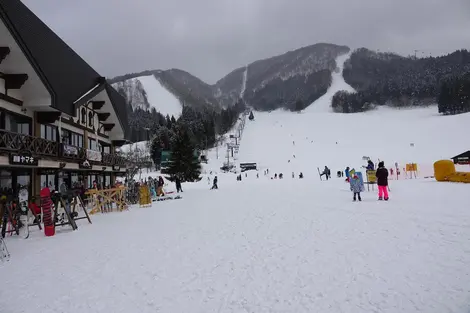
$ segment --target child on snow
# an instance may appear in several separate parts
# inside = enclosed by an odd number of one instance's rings
[[[351,184],[351,190],[353,193],[353,201],[356,201],[356,196],[359,201],[362,201],[360,193],[361,193],[362,189],[362,184],[358,176],[359,175],[354,174],[354,175],[351,179],[350,186]]]
[[[387,201],[389,200],[388,187],[388,171],[384,166],[384,162],[382,161],[380,162],[379,163],[378,168],[376,172],[377,181],[378,189],[378,200],[383,200]]]

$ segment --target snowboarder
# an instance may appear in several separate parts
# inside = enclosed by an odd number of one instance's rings
[[[361,182],[359,178],[355,173],[351,181],[351,189],[353,193],[353,201],[356,201],[356,197],[357,195],[359,201],[362,201],[361,196],[360,194],[362,190],[362,186]]]
[[[378,200],[383,200],[387,201],[389,200],[388,187],[388,171],[384,166],[384,162],[382,161],[378,163],[378,168],[376,172],[377,181],[378,189]]]
[[[277,179],[277,173],[275,173],[274,178],[275,179]]]
[[[212,185],[211,190],[214,189],[218,189],[218,184],[217,186],[218,180],[217,176],[215,176],[213,182],[213,187]]]
[[[302,179],[303,178],[303,174],[304,173],[300,172],[299,177],[299,179]]]
[[[181,184],[181,180],[179,176],[176,176],[175,181],[176,188],[178,193],[181,192],[183,192]]]

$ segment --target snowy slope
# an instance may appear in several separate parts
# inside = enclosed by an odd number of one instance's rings
[[[257,113],[255,122],[247,122],[244,139],[240,148],[239,162],[258,162],[261,166],[270,168],[274,171],[287,173],[302,171],[315,175],[318,167],[322,168],[326,165],[335,171],[343,169],[347,166],[357,167],[363,165],[362,156],[369,156],[375,163],[379,159],[384,160],[390,168],[396,162],[403,164],[409,162],[418,163],[429,170],[435,160],[448,158],[468,150],[468,141],[456,138],[455,134],[466,133],[470,119],[470,113],[456,116],[438,116],[436,107],[422,109],[398,110],[383,108],[371,112],[354,114],[316,113],[293,114],[279,111],[270,113]],[[414,142],[414,147],[409,146]]]
[[[158,79],[153,75],[148,76],[143,76],[136,78],[139,80],[147,94],[147,99],[150,105],[150,107],[154,107],[157,111],[164,115],[172,115],[176,118],[180,115],[182,111],[182,107],[178,99],[162,85]]]
[[[336,58],[337,69],[332,73],[332,83],[330,87],[326,93],[305,109],[306,112],[332,112],[331,105],[332,98],[335,93],[342,90],[350,92],[356,91],[348,84],[345,81],[342,74],[344,66],[344,62],[350,57],[351,53],[347,53]]]
[[[369,156],[375,163],[380,159],[385,161],[389,168],[396,162],[402,165],[411,162],[422,164],[421,169],[429,174],[434,160],[449,158],[462,152],[468,150],[468,141],[456,138],[455,134],[466,133],[470,119],[470,113],[454,116],[439,116],[436,107],[398,110],[385,107],[364,113],[348,114],[332,113],[330,109],[332,96],[339,90],[355,91],[342,80],[341,71],[333,75],[333,83],[326,95],[316,101],[303,112],[299,114],[282,111],[275,111],[271,113],[256,113],[254,122],[248,121],[245,131],[245,138],[241,145],[239,158],[240,162],[257,162],[264,168],[271,168],[273,172],[281,172],[288,173],[301,171],[317,176],[317,166],[321,169],[326,165],[335,172],[349,166],[357,168],[363,165],[362,156]],[[336,59],[341,69],[347,54]]]

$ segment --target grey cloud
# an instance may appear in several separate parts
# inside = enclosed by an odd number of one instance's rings
[[[180,68],[197,76],[209,83],[213,83],[232,70],[258,59],[268,57],[318,42],[328,42],[347,45],[352,48],[365,47],[401,53],[407,55],[418,49],[422,55],[447,53],[459,48],[470,48],[470,1],[466,0],[239,0],[82,0],[23,0],[34,12],[99,72],[108,77],[150,69]]]

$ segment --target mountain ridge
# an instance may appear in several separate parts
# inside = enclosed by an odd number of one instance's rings
[[[188,105],[194,108],[216,110],[229,107],[242,99],[248,106],[260,111],[268,111],[281,108],[294,111],[303,110],[326,93],[332,81],[332,73],[339,67],[336,63],[336,58],[340,55],[352,52],[350,47],[326,43],[318,43],[289,51],[279,55],[255,61],[235,69],[211,85],[186,71],[175,68],[164,70],[151,70],[117,76],[109,80],[112,84],[132,84],[131,79],[141,76],[152,75],[176,97],[182,106]],[[470,59],[466,50],[458,50],[445,56],[421,58],[402,56],[396,53],[377,52],[366,48],[360,48],[353,51],[345,66],[342,76],[359,92],[352,94],[338,93],[337,97],[333,98],[333,106],[336,112],[353,112],[367,110],[376,105],[413,106],[436,102],[437,93],[443,81],[452,76],[460,76],[470,71]],[[128,102],[134,107],[140,106],[132,101],[137,97],[130,98],[125,95]],[[145,99],[145,93],[141,92],[140,98]],[[454,57],[458,51],[460,58]]]
[[[257,109],[264,110],[279,108],[293,109],[294,104],[299,100],[305,102],[305,107],[318,98],[325,92],[331,82],[331,73],[336,67],[335,60],[338,55],[350,52],[350,47],[324,43],[311,45],[288,51],[283,54],[251,62],[244,67],[235,69],[211,85],[186,71],[174,68],[166,70],[149,70],[117,76],[107,80],[116,87],[119,83],[143,76],[153,75],[163,84],[179,99],[182,104],[187,104],[197,107],[223,108],[235,104],[243,95],[247,97],[246,101]],[[278,94],[274,96],[270,94],[272,89],[278,90]],[[317,84],[322,86],[317,88]]]

